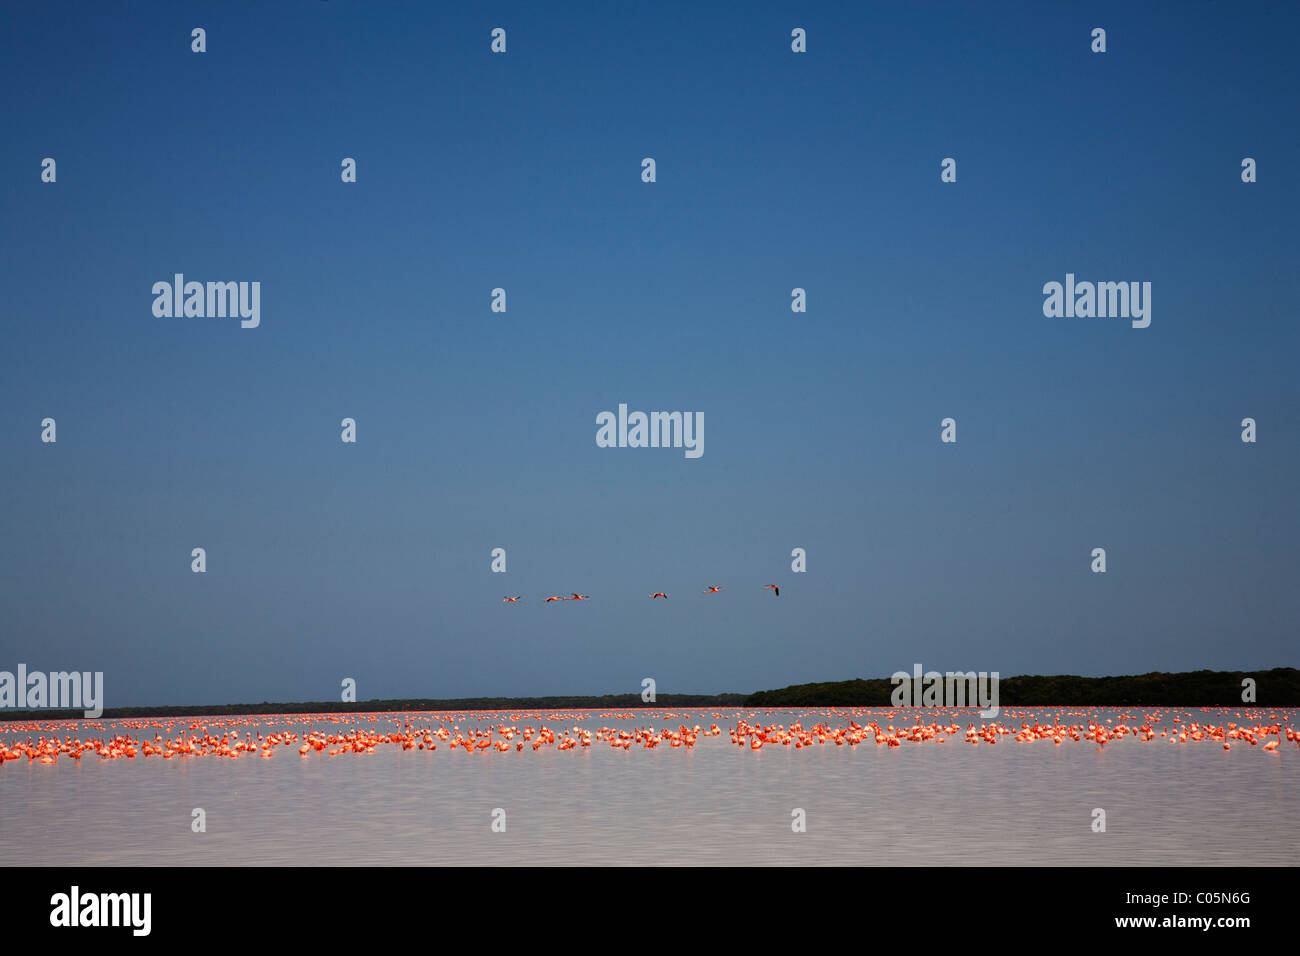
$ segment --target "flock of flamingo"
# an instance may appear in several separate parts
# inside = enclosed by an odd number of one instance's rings
[[[572,597],[566,598],[560,595],[554,595],[543,598],[543,603],[562,601],[587,600],[589,596],[571,592]],[[717,593],[725,589],[719,586],[709,586],[706,590],[700,593],[707,594]],[[521,600],[521,596],[516,595],[503,597],[504,603],[515,603]],[[652,599],[660,598],[668,599],[670,595],[664,592],[654,592],[648,596]],[[780,589],[777,584],[768,584],[763,588],[773,590],[775,596],[779,597]]]
[[[302,757],[374,754],[380,749],[433,752],[443,743],[448,751],[461,753],[589,750],[596,742],[617,749],[694,748],[701,739],[726,737],[741,750],[869,745],[892,750],[907,744],[962,742],[990,747],[1006,737],[1019,744],[1051,740],[1056,747],[1068,741],[1106,746],[1125,739],[1146,743],[1159,739],[1173,744],[1216,743],[1228,751],[1234,742],[1276,755],[1285,741],[1300,746],[1300,732],[1282,723],[1296,716],[1255,711],[1236,717],[1252,723],[1189,721],[1174,715],[1168,728],[1161,713],[1102,718],[1094,711],[1065,714],[1082,720],[1062,723],[1058,712],[1044,724],[1033,711],[1008,712],[1008,719],[1021,723],[968,722],[964,731],[957,721],[970,717],[974,711],[953,711],[937,721],[902,724],[909,711],[856,708],[816,712],[817,721],[806,728],[796,713],[763,712],[796,719],[789,723],[763,723],[760,713],[732,714],[735,723],[724,732],[717,723],[728,715],[713,713],[707,730],[699,723],[701,712],[624,713],[564,712],[456,714],[444,713],[283,715],[201,719],[17,722],[4,733],[29,736],[7,744],[0,734],[0,766],[26,758],[27,763],[56,764],[62,757],[78,763],[87,754],[103,760],[159,757],[163,760],[254,755],[267,759],[290,747]],[[670,724],[657,729],[653,722],[620,729],[604,725],[592,728],[570,721],[639,721],[649,719]],[[75,727],[83,731],[75,736],[64,732]],[[84,734],[85,729],[104,731],[102,735]],[[357,724],[393,725],[386,729]]]

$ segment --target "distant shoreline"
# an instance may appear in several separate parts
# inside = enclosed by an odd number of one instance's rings
[[[650,703],[637,694],[591,696],[493,697],[447,699],[393,699],[356,702],[320,701],[106,708],[99,720],[159,717],[220,716],[263,714],[377,713],[409,711],[470,712],[536,710],[660,710],[676,708],[893,707],[891,697],[897,685],[886,678],[802,684],[748,694],[730,693],[707,695],[660,694]],[[1300,706],[1300,671],[1293,667],[1253,671],[1202,671],[1099,677],[1025,675],[999,679],[1000,706],[1009,707],[1129,706],[1134,707],[1222,707],[1259,708]],[[84,719],[81,711],[64,709],[12,710],[0,710],[0,721]],[[1254,680],[1255,701],[1243,700],[1243,681]]]

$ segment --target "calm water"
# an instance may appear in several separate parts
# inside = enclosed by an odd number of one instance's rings
[[[740,716],[751,722],[844,725],[847,712],[859,722],[911,726],[918,711],[785,709],[653,712],[624,721],[590,711],[580,720],[511,714],[432,716],[432,724],[467,727],[504,724],[624,729],[717,723],[724,733],[688,748],[622,751],[597,740],[589,750],[462,754],[440,741],[435,753],[384,746],[372,754],[298,757],[297,746],[279,748],[274,757],[97,759],[93,754],[51,765],[19,759],[0,767],[0,862],[7,864],[1036,864],[1044,865],[1295,864],[1300,827],[1300,748],[1284,739],[1278,754],[1234,740],[1230,752],[1210,741],[1182,744],[1126,738],[1101,747],[1089,742],[966,744],[959,733],[939,744],[737,748],[726,733]],[[1017,730],[1021,722],[1122,722],[1135,727],[1157,712],[1169,730],[1173,719],[1246,724],[1274,722],[1300,729],[1297,710],[1012,709],[1003,709],[998,721]],[[392,728],[390,720],[294,723],[266,717],[255,732]],[[921,711],[924,721],[976,722],[974,711]],[[102,721],[100,728],[150,740],[156,732]],[[63,724],[57,736],[105,736],[82,725]],[[191,832],[191,810],[205,809],[207,833]],[[791,832],[791,810],[806,811],[807,833]],[[506,833],[491,832],[493,808],[506,811]],[[1092,833],[1092,810],[1106,810],[1106,833]],[[37,738],[0,726],[0,741]],[[194,719],[174,720],[173,738]]]

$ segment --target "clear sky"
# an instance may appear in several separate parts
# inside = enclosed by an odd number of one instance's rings
[[[1297,665],[1300,397],[1297,5],[1289,3],[1045,4],[491,4],[303,2],[3,5],[0,9],[3,337],[0,349],[0,670],[103,670],[106,706],[338,698],[343,677],[356,678],[358,698],[630,693],[652,676],[660,693],[742,691],[912,669],[1091,674]],[[596,447],[596,415],[624,403],[635,409],[703,412],[705,451]],[[1152,282],[1150,328],[1116,318],[1045,318],[1042,287],[1071,273],[1081,280]],[[225,318],[155,318],[151,287],[180,272],[189,280],[261,282],[260,327]],[[542,605],[543,596],[575,590],[590,601]],[[1090,52],[1092,28],[1107,29],[1107,53]],[[1241,182],[1242,158],[1258,161],[1258,183]],[[191,53],[191,28],[206,29],[207,53]],[[507,30],[507,53],[490,52],[492,28]],[[942,418],[957,420],[957,443],[940,442]],[[939,181],[944,157],[957,159],[957,183]],[[356,158],[357,183],[340,182],[343,157]],[[1242,418],[1258,421],[1258,442],[1241,442]],[[489,310],[494,287],[507,289],[507,313]],[[507,573],[490,572],[494,547],[507,549]],[[1107,573],[1090,572],[1094,547],[1107,549]],[[357,420],[357,443],[340,441],[342,418]],[[807,30],[807,54],[790,51],[793,28]],[[807,289],[807,313],[791,312],[793,288]],[[41,443],[43,418],[57,420],[57,443]],[[57,160],[57,182],[40,182],[43,158]],[[657,182],[641,182],[642,158],[656,159]],[[791,572],[794,547],[807,550],[807,573]],[[194,547],[206,548],[207,572],[191,573]]]

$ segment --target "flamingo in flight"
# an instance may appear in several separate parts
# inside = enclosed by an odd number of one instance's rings
[[[550,596],[544,599],[544,603],[555,601],[561,601],[566,599],[560,596]]]
[[[774,595],[779,597],[779,587],[773,584],[769,584],[764,587],[764,589],[771,589],[774,591]]]
[[[512,603],[520,600],[520,596],[508,596],[503,598],[504,602]]]
[[[670,596],[666,593],[662,592],[656,592],[649,596],[651,599],[658,598],[662,598],[666,599]]]
[[[705,591],[701,593],[705,593],[703,594],[715,593],[723,589],[718,586],[711,586]]]
[[[588,599],[588,596],[575,593],[571,592],[572,593],[572,597],[565,600],[575,600],[579,601]]]

